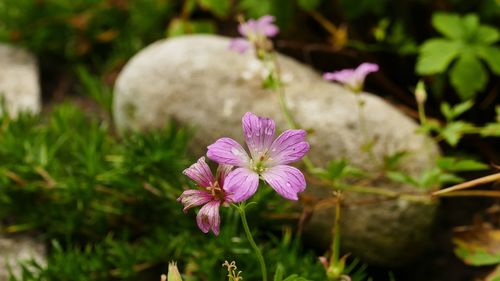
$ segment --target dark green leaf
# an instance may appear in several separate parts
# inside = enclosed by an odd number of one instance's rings
[[[298,5],[303,9],[307,11],[311,11],[317,9],[317,8],[321,2],[321,0],[298,0]]]
[[[481,59],[485,60],[489,67],[496,75],[500,75],[500,48],[493,46],[480,46],[476,48],[476,53]]]
[[[473,42],[476,38],[475,38],[479,25],[479,17],[475,14],[467,14],[469,15],[465,15],[462,19],[463,27],[467,41]]]
[[[227,16],[230,10],[231,6],[231,1],[229,0],[198,0],[199,3],[201,7],[210,11],[216,15],[216,16],[223,17]]]
[[[479,60],[475,56],[467,54],[463,54],[453,66],[449,75],[450,75],[451,83],[454,87],[461,99],[464,100],[470,99],[475,97],[478,92],[484,90],[485,87],[488,80],[488,74],[485,68]]]
[[[170,22],[167,33],[168,36],[171,37],[179,36],[187,34],[206,33],[214,33],[216,28],[214,23],[209,20],[203,20],[193,21],[195,20],[186,21],[182,19],[175,19]]]

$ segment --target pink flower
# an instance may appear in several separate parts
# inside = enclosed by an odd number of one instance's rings
[[[220,223],[219,206],[226,206],[233,201],[230,193],[226,192],[224,185],[228,175],[232,171],[232,166],[226,165],[219,165],[215,179],[203,156],[198,161],[182,172],[196,182],[203,190],[185,190],[177,200],[184,205],[183,211],[187,212],[188,208],[204,205],[199,211],[196,218],[198,227],[206,234],[211,230],[215,235],[219,235]]]
[[[244,38],[236,38],[231,40],[229,48],[240,53],[244,53],[253,45],[251,44],[258,46],[265,45],[264,43],[269,38],[276,36],[279,32],[279,28],[273,23],[275,18],[269,15],[267,15],[255,20],[249,20],[246,22],[240,24],[238,28],[239,32]]]
[[[355,69],[346,69],[334,72],[330,72],[324,73],[323,78],[326,80],[336,81],[341,83],[352,90],[358,92],[362,90],[365,78],[370,73],[375,72],[379,70],[379,66],[377,64],[367,63],[363,63]]]
[[[207,157],[220,164],[232,165],[238,167],[227,176],[224,189],[233,194],[232,198],[236,203],[246,200],[256,192],[259,181],[259,176],[284,198],[292,200],[298,200],[298,193],[303,191],[306,186],[305,178],[300,170],[287,164],[300,160],[309,151],[309,144],[305,140],[306,132],[302,130],[286,130],[274,140],[275,128],[275,122],[271,119],[257,116],[252,113],[248,112],[242,118],[243,131],[246,143],[250,152],[250,156],[241,145],[231,138],[221,138],[208,147]]]

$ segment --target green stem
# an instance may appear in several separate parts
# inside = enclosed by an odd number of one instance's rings
[[[430,194],[424,194],[420,195],[416,194],[406,194],[399,192],[381,188],[375,187],[364,186],[352,185],[337,185],[337,189],[346,191],[347,192],[351,192],[371,194],[383,196],[391,198],[400,198],[409,201],[422,203],[426,204],[432,202],[432,198],[431,198]]]
[[[426,119],[425,108],[423,103],[417,102],[418,110],[419,117],[420,123],[422,126],[426,124],[427,120]]]
[[[259,248],[255,242],[247,222],[245,209],[246,207],[245,202],[242,202],[237,208],[240,214],[241,220],[248,240],[253,249],[258,260],[260,264],[261,269],[262,279],[263,281],[267,281],[267,270],[263,255],[262,254]]]
[[[292,129],[298,129],[299,127],[297,123],[294,119],[289,109],[288,105],[286,101],[284,88],[281,79],[281,68],[274,51],[271,55],[272,61],[274,65],[275,74],[278,81],[277,87],[277,91],[280,107],[283,114],[288,125]],[[310,173],[314,174],[318,169],[313,163],[310,158],[306,154],[302,160],[306,167]]]
[[[369,137],[366,125],[366,118],[364,112],[364,101],[362,100],[359,92],[355,92],[354,95],[355,95],[358,109],[358,120],[360,129],[364,142],[362,145],[362,150],[366,149],[366,153],[368,153],[369,159],[375,163],[377,163],[378,162],[376,157],[373,151],[373,140],[370,140]]]
[[[335,215],[335,219],[333,233],[332,254],[331,264],[333,267],[337,267],[338,265],[339,260],[340,256],[340,221],[341,203],[340,205],[341,197],[340,192],[338,192],[337,195],[336,210]]]

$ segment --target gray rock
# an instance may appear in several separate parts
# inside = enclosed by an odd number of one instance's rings
[[[41,104],[40,90],[37,64],[35,58],[25,50],[3,44],[0,44],[0,96],[4,98],[7,110],[12,116],[16,116],[21,111],[29,111],[36,113],[40,111]]]
[[[251,54],[243,55],[228,51],[228,38],[210,35],[181,37],[156,42],[143,50],[130,60],[119,76],[115,86],[114,107],[114,117],[117,128],[121,130],[144,130],[163,126],[168,118],[172,118],[182,123],[196,126],[197,132],[194,138],[193,153],[204,154],[206,146],[224,135],[242,141],[241,116],[247,111],[274,118],[281,130],[288,129],[280,111],[276,94],[261,88],[258,65]],[[365,140],[360,136],[357,101],[353,93],[338,85],[324,81],[318,73],[286,56],[279,55],[278,59],[284,76],[289,80],[286,85],[286,96],[292,112],[301,127],[313,131],[308,137],[312,147],[309,155],[314,163],[323,167],[332,159],[348,159],[351,164],[369,170],[377,170],[377,164],[385,156],[405,150],[408,154],[401,166],[411,174],[417,174],[434,163],[435,158],[439,153],[435,144],[415,132],[416,124],[382,99],[364,92],[361,96],[365,103],[364,110],[368,138],[377,140],[373,148],[375,159],[360,149]],[[394,265],[410,260],[417,255],[430,232],[435,211],[435,204],[418,204],[402,200],[385,201],[378,204],[353,205],[348,202],[373,199],[372,195],[346,194],[346,205],[342,218],[343,245],[345,250],[376,264]],[[314,213],[306,230],[309,237],[323,247],[329,242],[333,220],[334,208],[327,208]],[[311,186],[306,193],[322,198],[330,196],[332,191]],[[385,187],[401,190],[412,190],[408,187],[380,182]]]
[[[45,245],[41,242],[36,240],[29,236],[21,235],[5,236],[0,234],[0,251],[1,255],[0,266],[0,281],[7,281],[9,276],[7,268],[8,267],[3,265],[9,265],[14,275],[19,276],[21,269],[18,262],[23,261],[35,260],[38,264],[44,265],[45,263],[46,252]]]

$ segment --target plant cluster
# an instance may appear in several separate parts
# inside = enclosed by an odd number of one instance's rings
[[[221,231],[217,240],[208,240],[198,232],[193,221],[186,219],[176,200],[187,183],[181,173],[190,161],[185,149],[189,139],[189,132],[170,123],[163,130],[146,133],[130,133],[119,139],[110,134],[108,126],[101,121],[87,116],[75,106],[65,104],[56,107],[48,116],[23,114],[14,120],[5,115],[0,118],[0,159],[0,217],[3,233],[29,232],[50,243],[47,266],[32,261],[24,261],[22,276],[11,280],[109,280],[113,278],[135,279],[147,270],[161,269],[172,259],[178,260],[188,270],[187,275],[202,276],[214,281],[224,276],[223,269],[217,270],[226,258],[244,257],[250,254],[251,248],[239,231],[236,213],[231,210],[224,210],[225,226]],[[298,240],[293,239],[290,232],[282,236],[280,228],[275,228],[273,238],[264,244],[266,259],[280,262],[286,272],[293,271],[312,279],[321,279],[321,268],[312,255],[302,251]],[[260,203],[273,205],[274,197],[262,192]],[[244,259],[238,262],[243,268],[258,266],[252,259]],[[263,213],[256,210],[251,212],[250,222],[264,218]],[[256,275],[249,271],[245,275],[250,279]],[[254,233],[260,236],[267,232]]]

